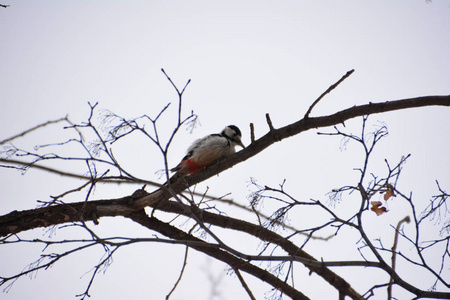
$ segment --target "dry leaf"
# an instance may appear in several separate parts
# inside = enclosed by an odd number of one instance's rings
[[[386,201],[391,197],[395,197],[396,195],[394,193],[394,189],[392,185],[391,184],[387,184],[387,189],[384,195],[384,200]]]
[[[375,212],[378,216],[386,212],[388,212],[387,211],[386,207],[382,207],[382,202],[378,201],[371,201],[371,206],[372,204],[371,210]]]
[[[384,195],[384,200],[387,200],[391,197],[395,197],[395,195],[393,191],[391,190],[387,190]]]

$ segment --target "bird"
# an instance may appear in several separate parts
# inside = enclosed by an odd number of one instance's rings
[[[188,149],[186,155],[177,166],[171,169],[170,171],[175,172],[180,175],[191,175],[207,167],[212,165],[221,159],[235,153],[235,147],[238,146],[245,148],[245,147],[241,140],[242,135],[240,129],[234,125],[229,125],[224,128],[220,134],[211,134],[195,141],[193,143]]]

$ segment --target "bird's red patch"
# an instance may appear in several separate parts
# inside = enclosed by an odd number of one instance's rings
[[[210,166],[211,164],[206,165],[204,164],[199,164],[192,160],[192,159],[188,159],[183,161],[179,164],[180,170],[180,171],[188,175],[193,174],[201,170],[206,167]]]

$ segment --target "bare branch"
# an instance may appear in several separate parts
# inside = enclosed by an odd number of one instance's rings
[[[235,268],[251,274],[272,285],[293,299],[310,299],[302,293],[296,290],[270,273],[248,262],[238,258],[233,255],[218,249],[212,248],[206,245],[201,247],[200,243],[198,246],[191,246],[196,250],[222,261],[234,269]],[[136,222],[147,228],[155,230],[169,237],[177,240],[200,241],[200,240],[166,223],[160,221],[154,218],[150,218],[142,211],[141,213],[137,212],[130,215],[129,217]]]
[[[254,125],[253,123],[250,123],[250,130],[251,142],[252,144],[255,140]]]
[[[395,233],[393,246],[392,247],[391,267],[394,272],[395,272],[396,266],[396,252],[398,241],[398,237],[400,229],[403,223],[410,223],[410,218],[411,217],[407,216],[406,217],[398,222]],[[395,279],[391,276],[388,287],[387,292],[387,298],[388,300],[392,299],[392,287],[394,280]]]
[[[0,145],[11,141],[17,138],[22,137],[28,134],[33,131],[51,124],[60,123],[58,122],[64,121],[69,122],[67,123],[72,124],[69,120],[67,114],[65,117],[58,119],[45,122],[35,126],[16,135],[6,139],[2,141],[0,141]]]
[[[240,273],[239,269],[235,268],[233,269],[236,275],[241,283],[241,284],[247,293],[250,299],[252,300],[256,300],[256,299],[244,279]]]
[[[274,130],[274,127],[273,127],[271,119],[269,113],[266,113],[266,121],[269,127],[269,130],[272,131]]]
[[[167,293],[166,300],[170,299],[170,297],[172,294],[176,289],[178,285],[181,281],[182,277],[184,273],[185,267],[186,269],[187,261],[188,257],[189,247],[186,247],[185,252],[183,263],[180,273],[180,274],[177,280],[172,288],[168,294]]]
[[[317,98],[309,108],[304,117],[304,119],[310,118],[309,117],[309,116],[312,110],[325,95],[329,93],[334,89],[342,82],[351,75],[354,71],[354,69],[348,71],[341,79],[331,86],[323,93]]]

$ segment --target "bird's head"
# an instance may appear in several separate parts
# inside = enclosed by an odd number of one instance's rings
[[[242,148],[246,148],[245,147],[241,140],[242,135],[240,130],[237,126],[233,125],[228,125],[230,126],[225,127],[223,131],[222,130],[221,135],[226,137],[233,143],[242,147]]]

